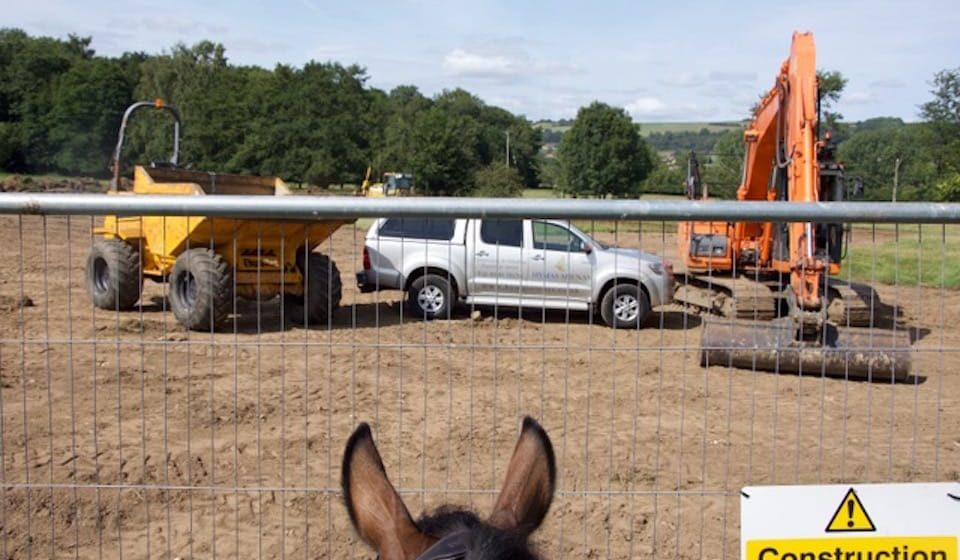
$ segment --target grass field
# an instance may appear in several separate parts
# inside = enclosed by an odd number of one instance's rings
[[[654,133],[662,133],[671,132],[675,133],[686,132],[698,132],[704,128],[711,132],[722,132],[738,128],[741,124],[737,122],[711,123],[705,122],[678,122],[674,123],[664,122],[659,122],[655,123],[641,123],[640,128],[641,136],[648,136]]]
[[[909,286],[942,287],[960,290],[960,226],[927,225],[857,224],[853,230],[853,242],[847,252],[842,277],[864,282]]]

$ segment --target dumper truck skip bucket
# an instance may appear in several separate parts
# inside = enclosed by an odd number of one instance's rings
[[[844,327],[839,328],[829,323],[825,324],[822,341],[797,341],[795,323],[790,317],[769,321],[749,321],[721,318],[705,317],[702,325],[700,349],[701,366],[718,366],[807,375],[869,380],[905,380],[909,375],[911,367],[911,341],[908,331]]]

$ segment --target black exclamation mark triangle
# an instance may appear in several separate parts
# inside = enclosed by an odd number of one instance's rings
[[[843,498],[825,529],[826,532],[871,532],[876,531],[876,527],[853,488],[851,487],[847,492]]]

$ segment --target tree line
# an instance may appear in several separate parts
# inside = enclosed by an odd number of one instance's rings
[[[842,115],[832,109],[841,96],[847,81],[839,71],[819,72],[822,114],[821,130],[830,132],[835,157],[843,165],[847,178],[862,178],[864,188],[862,200],[937,201],[960,201],[960,67],[936,72],[931,81],[930,99],[919,107],[920,122],[905,122],[899,118],[881,117],[854,123],[844,122]],[[698,153],[703,181],[710,189],[711,197],[732,198],[742,178],[744,151],[742,128],[698,138],[673,137],[674,141],[690,140],[659,159],[642,186],[643,192],[679,193],[686,173],[686,158],[690,151]],[[710,142],[709,148],[700,142],[707,137]]]
[[[580,109],[575,119],[558,122],[565,132],[540,130],[526,118],[488,104],[463,89],[446,90],[429,98],[411,84],[384,91],[370,86],[366,70],[358,65],[311,61],[300,67],[281,64],[272,69],[231,64],[222,45],[208,41],[176,46],[162,54],[128,53],[115,57],[98,56],[90,47],[90,37],[32,37],[18,29],[0,29],[0,171],[105,176],[122,112],[132,101],[162,98],[179,109],[185,122],[181,161],[199,170],[260,175],[278,175],[289,181],[326,186],[360,183],[366,170],[413,172],[419,192],[442,195],[518,196],[522,189],[548,185],[572,197],[635,197],[646,192],[681,194],[688,151],[701,152],[702,176],[714,196],[732,197],[742,176],[743,129],[722,132],[656,133],[643,140],[638,126],[623,109],[596,102]],[[838,72],[820,72],[824,130],[832,130],[837,155],[850,175],[863,177],[867,199],[960,200],[960,68],[939,72],[932,80],[931,100],[920,107],[922,122],[910,123],[886,117],[851,125],[830,107],[839,100],[847,80]],[[165,114],[139,114],[129,128],[123,162],[127,172],[132,163],[168,159],[172,126]],[[548,132],[550,142],[560,140],[555,157],[545,157],[540,149]]]
[[[134,101],[162,98],[179,109],[184,121],[181,161],[198,170],[280,176],[288,180],[324,186],[359,183],[369,165],[376,171],[406,171],[415,173],[418,189],[428,194],[464,195],[482,191],[493,178],[514,190],[539,186],[540,135],[526,118],[487,104],[463,89],[446,90],[430,99],[413,86],[399,86],[388,92],[368,86],[369,76],[361,66],[311,62],[299,67],[279,65],[272,69],[230,64],[222,45],[208,41],[176,46],[164,54],[126,53],[117,57],[98,56],[90,47],[90,37],[70,36],[67,40],[30,36],[21,30],[0,29],[0,169],[10,172],[79,174],[105,177],[124,109]],[[170,158],[172,123],[166,114],[140,112],[130,125],[124,148],[124,165]],[[505,148],[509,134],[509,166]]]

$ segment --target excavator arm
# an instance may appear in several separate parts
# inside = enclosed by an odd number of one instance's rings
[[[909,338],[904,331],[875,331],[874,327],[879,300],[870,286],[828,278],[840,272],[843,240],[843,224],[813,223],[732,222],[685,222],[678,225],[678,243],[686,268],[674,297],[677,302],[725,317],[721,320],[705,318],[701,335],[701,362],[775,371],[794,371],[869,378],[902,378],[910,371]],[[736,194],[740,201],[779,201],[800,203],[844,200],[842,167],[833,160],[829,146],[819,138],[818,99],[815,46],[812,33],[794,33],[789,56],[781,65],[771,88],[759,101],[744,135],[745,150],[744,173]],[[700,189],[707,201],[707,184],[698,189],[699,177],[695,156],[690,158],[687,187],[688,197],[693,198]]]
[[[817,117],[818,86],[817,82],[814,39],[812,33],[794,33],[789,59],[783,62],[773,85],[755,109],[753,119],[744,134],[746,150],[743,182],[736,193],[739,200],[779,200],[795,202],[820,201]],[[814,227],[812,223],[793,223],[778,231],[771,223],[737,223],[734,236],[741,251],[747,248],[758,253],[758,265],[789,274],[797,303],[803,310],[819,310],[824,303],[819,293],[823,273],[828,270],[830,263],[816,257]]]

